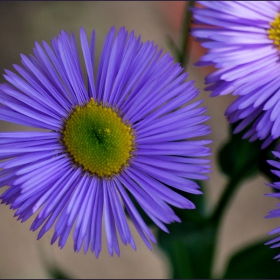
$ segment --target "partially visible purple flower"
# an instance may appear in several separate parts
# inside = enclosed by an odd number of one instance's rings
[[[203,26],[193,28],[191,33],[208,51],[196,65],[201,66],[214,65],[218,70],[205,77],[206,91],[212,91],[211,96],[225,95],[231,93],[239,97],[229,106],[225,113],[230,123],[241,121],[234,132],[238,133],[252,124],[249,130],[245,133],[244,138],[249,138],[249,142],[257,139],[264,140],[263,147],[269,145],[272,141],[280,136],[280,49],[280,2],[276,1],[196,1],[204,6],[193,8],[194,22]]]
[[[279,177],[280,177],[280,152],[278,151],[274,151],[273,154],[276,158],[276,160],[268,160],[268,163],[276,169],[270,171],[274,174]],[[279,190],[279,192],[271,193],[265,195],[273,197],[280,199],[280,183],[280,179],[279,181],[272,183],[274,184],[267,183],[267,185],[276,189]],[[266,243],[266,245],[269,245],[274,244],[270,247],[273,248],[280,247],[280,236],[279,236]],[[280,208],[276,209],[271,211],[270,211],[266,218],[275,218],[280,217]],[[269,233],[270,235],[275,234],[280,234],[280,226]],[[279,259],[278,261],[280,261],[280,255],[279,253],[275,258],[275,259]],[[279,207],[280,203],[276,205]]]
[[[15,215],[23,222],[38,213],[30,228],[34,231],[41,227],[38,238],[42,237],[54,224],[54,233],[51,243],[59,239],[58,245],[63,248],[73,227],[74,247],[75,251],[79,251],[83,245],[85,253],[90,249],[98,257],[101,250],[102,219],[104,221],[109,254],[119,253],[118,233],[122,242],[136,248],[124,211],[126,209],[139,234],[147,246],[151,248],[150,240],[156,242],[152,233],[134,206],[129,194],[133,196],[154,223],[164,231],[168,231],[165,225],[175,221],[180,221],[170,206],[186,209],[193,209],[196,205],[175,191],[177,190],[194,194],[201,194],[199,187],[192,179],[204,180],[209,178],[204,174],[209,172],[209,160],[202,157],[210,155],[210,149],[204,146],[212,141],[191,139],[209,134],[211,128],[203,123],[210,118],[203,115],[206,109],[198,107],[203,101],[190,102],[198,95],[198,90],[193,86],[193,82],[186,82],[187,75],[168,53],[163,55],[152,42],[141,43],[140,38],[122,28],[115,37],[116,30],[112,28],[106,37],[99,64],[97,78],[94,78],[95,45],[95,32],[93,31],[89,44],[84,29],[79,30],[83,59],[79,58],[76,42],[73,34],[69,35],[63,30],[52,42],[52,47],[43,41],[42,46],[36,43],[32,53],[29,57],[22,55],[22,66],[13,65],[19,75],[7,70],[4,76],[8,83],[0,85],[0,119],[6,121],[42,129],[46,131],[6,132],[0,134],[0,187],[9,186],[1,197],[2,202],[11,205],[11,209],[17,209]],[[85,63],[86,74],[82,72],[81,60]]]

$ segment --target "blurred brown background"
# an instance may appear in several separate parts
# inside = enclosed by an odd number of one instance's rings
[[[0,2],[0,73],[4,73],[4,69],[13,69],[11,64],[20,62],[20,53],[27,54],[31,53],[35,41],[40,42],[44,40],[50,43],[50,39],[58,34],[61,29],[75,32],[77,39],[80,26],[84,26],[89,36],[92,29],[96,29],[97,39],[96,43],[97,53],[99,57],[104,38],[113,24],[118,28],[124,26],[130,31],[135,30],[136,35],[142,35],[142,41],[152,40],[166,51],[170,51],[167,41],[167,35],[179,43],[180,26],[184,9],[185,2],[109,2],[105,1],[91,2],[20,2]],[[153,246],[153,251],[148,250],[134,229],[133,231],[137,245],[137,253],[129,247],[121,246],[121,257],[110,257],[108,253],[104,238],[102,254],[97,260],[93,254],[73,253],[72,238],[69,239],[64,249],[60,250],[56,244],[49,246],[52,230],[39,241],[36,240],[37,234],[29,231],[32,219],[22,224],[13,218],[14,212],[4,205],[0,205],[0,278],[48,278],[43,262],[44,258],[57,264],[71,276],[77,278],[168,278],[169,266],[166,258],[157,246]],[[272,220],[267,220],[263,218],[269,210],[275,208],[276,203],[275,199],[265,197],[264,193],[270,192],[269,188],[264,185],[265,178],[258,178],[247,182],[241,187],[230,206],[225,218],[220,234],[220,240],[215,271],[221,272],[230,253],[244,245],[266,235],[268,231],[276,227],[280,221],[276,219]],[[200,98],[204,99],[211,119],[209,123],[212,127],[212,133],[209,137],[214,141],[211,146],[213,154],[213,172],[207,186],[206,194],[211,206],[216,202],[227,179],[218,171],[215,158],[218,148],[227,138],[227,124],[224,114],[226,107],[232,102],[233,98],[229,96],[210,99],[203,89],[203,76],[209,69],[199,69],[191,66],[198,58],[202,50],[197,44],[192,44],[190,63],[187,68],[191,79],[195,79],[196,85],[201,91]],[[0,122],[0,131],[19,129],[24,129],[12,124]],[[1,75],[0,82],[5,81]]]

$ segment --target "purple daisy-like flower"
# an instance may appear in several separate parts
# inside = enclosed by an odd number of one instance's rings
[[[240,122],[234,132],[238,133],[250,125],[250,129],[244,134],[244,138],[249,138],[249,142],[257,139],[264,140],[263,147],[269,145],[272,141],[280,136],[280,78],[279,74],[280,68],[280,2],[274,1],[196,1],[204,7],[197,7],[193,9],[194,22],[203,26],[193,28],[191,32],[194,37],[201,41],[201,45],[209,50],[195,66],[214,65],[217,70],[206,77],[205,82],[207,86],[205,90],[212,91],[211,96],[225,95],[231,93],[239,97],[228,107],[225,113],[230,123]]]
[[[63,31],[52,42],[52,47],[43,41],[42,46],[36,42],[33,54],[28,57],[21,55],[23,66],[13,65],[19,75],[7,70],[4,76],[8,83],[0,85],[1,120],[38,128],[45,131],[9,132],[0,133],[0,169],[0,187],[9,186],[1,197],[2,203],[10,204],[12,209],[17,209],[15,214],[22,222],[39,212],[30,228],[34,231],[41,227],[38,235],[39,239],[54,225],[53,243],[59,238],[58,245],[62,248],[65,244],[72,228],[74,240],[74,250],[79,251],[83,245],[85,254],[89,249],[98,257],[101,250],[101,240],[102,220],[104,220],[109,254],[113,255],[114,251],[119,255],[118,233],[122,242],[136,248],[125,214],[126,210],[139,234],[147,246],[151,248],[150,241],[157,242],[132,202],[130,195],[134,198],[155,224],[163,230],[168,231],[165,225],[179,220],[170,206],[187,209],[195,208],[193,203],[181,195],[176,190],[194,194],[201,194],[199,187],[192,179],[204,180],[209,178],[204,174],[209,172],[209,160],[202,157],[210,155],[210,149],[204,146],[211,141],[191,139],[209,134],[210,127],[204,124],[208,117],[203,115],[206,109],[198,107],[202,101],[191,102],[198,94],[198,90],[193,86],[193,82],[186,82],[187,75],[168,53],[163,55],[152,42],[141,43],[140,38],[122,28],[115,37],[115,28],[111,29],[106,38],[100,59],[96,81],[94,77],[94,54],[95,34],[94,30],[89,44],[85,32],[81,27],[80,37],[83,58],[79,59],[75,37]],[[85,63],[86,74],[82,73],[81,59]]]
[[[279,162],[280,156],[280,152],[278,151],[274,151],[273,154],[276,158],[276,160],[268,160],[268,163],[276,169],[270,171],[274,174],[279,177],[280,177],[280,160]],[[273,244],[270,248],[275,248],[280,247],[280,237],[277,237],[266,243],[266,245],[270,245]],[[280,208],[268,212],[270,213],[265,217],[268,218],[275,218],[280,217]],[[280,181],[276,182],[272,183],[274,184],[267,183],[266,185],[267,185],[274,188],[278,190],[280,190]],[[277,192],[273,193],[265,194],[268,196],[275,197],[279,199],[280,199],[280,192]],[[279,227],[269,232],[270,235],[275,234],[279,234],[280,232],[280,227]],[[277,261],[280,261],[280,254],[274,257],[279,260]],[[277,204],[278,208],[280,204],[280,203]]]

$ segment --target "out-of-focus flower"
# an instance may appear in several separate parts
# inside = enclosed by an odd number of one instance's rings
[[[280,152],[278,151],[273,152],[273,153],[277,160],[268,160],[268,163],[272,166],[276,168],[275,170],[271,170],[271,172],[275,174],[276,176],[280,177],[280,160],[279,162],[280,156]],[[270,248],[275,248],[280,246],[280,237],[277,237],[266,243],[266,245],[270,245],[273,244]],[[270,211],[266,218],[275,218],[280,217],[280,208]],[[267,185],[274,188],[278,190],[280,190],[280,181],[270,184],[268,183]],[[279,199],[280,197],[280,192],[276,192],[274,193],[270,193],[265,195],[275,197]],[[270,235],[275,234],[279,234],[280,232],[280,227],[279,227],[269,233]],[[274,257],[280,261],[280,254]],[[277,206],[280,206],[280,203],[278,203]]]
[[[192,29],[192,35],[200,41],[202,46],[210,50],[195,65],[200,66],[213,65],[219,69],[206,77],[207,90],[212,91],[211,96],[225,95],[231,93],[239,97],[230,105],[225,114],[231,123],[240,122],[235,131],[236,133],[253,124],[243,137],[252,141],[257,139],[264,140],[263,147],[269,145],[272,141],[280,136],[280,60],[280,2],[272,1],[196,1],[204,7],[192,9],[195,23],[201,25]]]
[[[41,47],[37,42],[31,56],[27,57],[22,54],[22,66],[14,65],[15,69],[21,76],[7,70],[4,76],[8,83],[0,85],[1,120],[47,130],[43,132],[5,132],[0,134],[0,154],[1,164],[0,187],[9,186],[1,197],[3,203],[10,204],[19,220],[24,221],[39,212],[31,227],[33,231],[41,227],[38,238],[42,237],[55,223],[52,244],[59,238],[58,245],[63,248],[73,227],[74,251],[79,251],[83,244],[85,253],[89,248],[98,256],[101,250],[102,216],[104,220],[109,253],[113,255],[114,251],[119,255],[118,233],[123,243],[136,247],[125,216],[125,207],[139,234],[147,246],[151,248],[150,240],[156,242],[155,238],[139,214],[131,200],[129,194],[133,196],[138,203],[148,215],[162,230],[167,231],[165,224],[180,220],[169,205],[180,208],[191,209],[195,208],[193,203],[175,191],[178,190],[194,194],[201,194],[199,187],[192,179],[208,179],[205,173],[209,172],[208,159],[201,158],[210,154],[209,148],[204,146],[211,141],[190,139],[206,135],[211,131],[204,123],[209,118],[203,115],[206,109],[198,107],[202,101],[188,103],[198,95],[198,90],[193,87],[193,82],[186,82],[187,75],[168,53],[163,55],[152,42],[141,43],[141,39],[121,28],[115,38],[115,28],[111,29],[106,38],[100,59],[96,82],[94,78],[94,52],[95,32],[93,31],[89,45],[83,27],[80,31],[80,38],[86,74],[83,74],[74,36],[62,31],[57,38],[52,39],[52,48],[44,40]]]

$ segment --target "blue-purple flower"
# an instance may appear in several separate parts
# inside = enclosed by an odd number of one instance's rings
[[[244,138],[249,138],[249,142],[257,139],[264,140],[263,147],[269,145],[272,141],[280,136],[280,52],[280,2],[274,1],[196,1],[204,7],[197,7],[193,9],[194,22],[201,25],[192,29],[192,34],[208,51],[195,65],[199,66],[214,65],[217,70],[206,77],[205,82],[207,86],[205,90],[212,91],[211,96],[225,95],[231,93],[239,97],[226,110],[225,114],[231,123],[240,122],[236,128],[235,133],[239,132],[248,127],[248,131],[244,134]]]
[[[278,177],[280,177],[280,160],[279,162],[280,156],[280,152],[278,151],[274,151],[273,154],[275,156],[275,160],[268,160],[268,163],[276,169],[270,171]],[[280,247],[280,237],[275,237],[277,238],[274,238],[270,241],[265,244],[267,245],[271,245],[271,249],[272,248]],[[279,208],[276,209],[271,211],[270,211],[266,217],[267,218],[275,218],[280,217],[280,208]],[[267,183],[268,186],[272,187],[277,190],[280,190],[280,181],[278,181],[271,184]],[[280,199],[280,191],[272,193],[266,194],[268,196],[275,197],[279,199]],[[280,234],[280,226],[269,233],[270,235],[275,234]],[[279,259],[278,261],[280,261],[280,255],[279,253],[275,258],[275,259]],[[279,207],[280,203],[276,205]]]
[[[199,106],[202,101],[191,102],[198,94],[198,90],[193,86],[193,82],[186,82],[187,75],[168,53],[163,55],[152,42],[141,43],[140,38],[122,28],[116,33],[115,28],[111,29],[106,38],[99,63],[96,79],[94,73],[95,52],[94,54],[95,34],[93,30],[89,44],[83,27],[79,33],[83,58],[79,58],[77,45],[73,34],[69,35],[63,30],[52,42],[50,47],[44,40],[41,45],[36,42],[33,54],[28,57],[21,54],[22,66],[13,65],[17,73],[7,70],[4,76],[7,82],[0,85],[0,119],[6,121],[40,129],[36,131],[16,132],[0,132],[0,169],[0,187],[9,186],[1,197],[2,203],[10,204],[12,209],[17,209],[15,214],[22,222],[38,213],[31,227],[31,231],[40,228],[38,239],[54,226],[54,232],[51,243],[58,239],[58,245],[62,248],[65,244],[72,228],[75,251],[79,251],[83,245],[84,253],[90,249],[98,257],[101,250],[101,240],[102,220],[104,221],[109,254],[113,255],[114,251],[119,255],[118,233],[122,242],[136,248],[125,214],[125,208],[139,234],[147,246],[151,248],[150,241],[156,242],[155,238],[132,202],[131,195],[155,224],[163,230],[167,231],[165,224],[180,220],[170,206],[187,209],[195,208],[193,203],[178,193],[177,190],[194,194],[201,194],[199,187],[192,179],[203,180],[209,178],[204,174],[209,172],[209,160],[203,157],[210,155],[210,149],[204,145],[211,143],[207,140],[197,140],[197,137],[209,134],[210,128],[203,123],[210,117],[203,115],[206,109]]]

